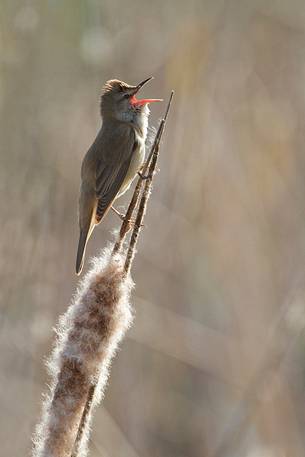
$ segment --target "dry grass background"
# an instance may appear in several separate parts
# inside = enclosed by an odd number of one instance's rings
[[[0,438],[2,455],[22,456],[30,451],[30,438],[39,414],[41,394],[47,376],[41,360],[50,353],[53,326],[64,311],[77,284],[73,269],[78,232],[76,214],[81,159],[99,126],[98,97],[102,83],[111,76],[135,83],[152,74],[156,79],[144,92],[155,97],[166,97],[172,87],[176,93],[160,160],[160,168],[133,274],[137,284],[134,296],[136,319],[114,363],[103,407],[96,411],[91,446],[92,457],[205,457],[300,457],[304,455],[305,391],[304,360],[305,290],[305,176],[304,141],[305,98],[305,6],[301,0],[247,1],[162,1],[68,0],[50,2],[2,0],[0,4],[0,136],[1,140],[0,195],[1,221],[0,256],[1,271]],[[89,242],[88,256],[103,248],[118,220],[111,214]],[[152,107],[151,123],[157,125],[163,106]]]

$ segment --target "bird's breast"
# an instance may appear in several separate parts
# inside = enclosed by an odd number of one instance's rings
[[[139,136],[136,141],[131,160],[127,173],[119,192],[117,196],[118,197],[125,193],[128,189],[143,164],[145,156],[145,142],[143,138]]]
[[[141,167],[144,161],[145,153],[145,143],[143,138],[137,138],[131,160],[129,168],[126,177],[127,180],[133,180],[135,176]]]

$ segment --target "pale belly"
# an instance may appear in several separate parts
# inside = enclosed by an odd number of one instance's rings
[[[145,144],[141,142],[137,150],[134,151],[133,156],[131,160],[130,165],[125,178],[121,187],[116,197],[117,198],[119,197],[126,192],[129,188],[133,180],[136,176],[138,172],[143,164],[145,156]]]

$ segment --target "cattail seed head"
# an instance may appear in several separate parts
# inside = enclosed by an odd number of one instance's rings
[[[91,406],[96,406],[102,397],[108,376],[110,363],[119,343],[130,324],[132,319],[129,301],[132,280],[124,274],[122,255],[110,256],[110,249],[104,251],[99,258],[94,259],[92,267],[81,283],[77,292],[66,313],[62,316],[56,329],[57,339],[48,366],[52,381],[49,394],[44,403],[41,423],[37,426],[34,442],[33,457],[70,457],[73,451],[75,440],[91,386],[96,386]],[[86,432],[82,438],[81,448],[77,455],[86,456]],[[86,419],[85,427],[89,427],[90,419],[89,415]]]

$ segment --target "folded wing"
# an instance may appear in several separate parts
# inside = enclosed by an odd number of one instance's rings
[[[130,126],[122,126],[117,132],[116,136],[107,142],[107,135],[104,136],[106,142],[104,150],[98,165],[96,173],[96,192],[98,200],[98,203],[96,211],[96,223],[99,223],[105,215],[111,206],[123,183],[129,168],[133,153],[136,147],[135,131]]]

